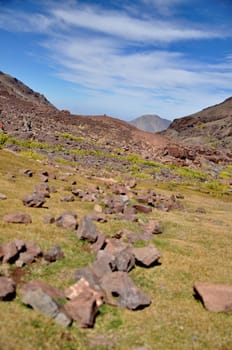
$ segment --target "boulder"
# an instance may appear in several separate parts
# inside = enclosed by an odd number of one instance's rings
[[[144,226],[144,230],[146,233],[153,234],[161,234],[163,231],[159,222],[155,220],[151,220],[146,224]]]
[[[64,254],[60,247],[57,245],[55,245],[52,249],[44,253],[43,256],[44,260],[48,262],[55,262],[57,260],[64,258]]]
[[[18,250],[16,246],[15,242],[9,242],[11,243],[6,243],[1,245],[1,250],[3,258],[3,263],[12,263],[17,259],[18,255]]]
[[[98,279],[102,278],[105,274],[116,270],[115,260],[115,256],[109,253],[104,250],[99,250],[99,252],[97,254],[97,258],[93,263],[91,267],[91,268]]]
[[[68,326],[72,323],[72,319],[63,311],[59,304],[53,300],[50,296],[40,289],[37,289],[33,290],[33,289],[24,293],[22,300],[23,303],[30,306],[37,311],[38,311],[54,319],[56,323],[64,327]]]
[[[67,288],[64,293],[65,293],[66,298],[70,299],[71,300],[77,297],[83,293],[87,292],[87,293],[91,292],[96,301],[96,303],[98,307],[102,305],[103,304],[104,296],[103,294],[98,291],[97,291],[92,288],[91,288],[89,283],[86,279],[82,277],[80,280],[73,285]]]
[[[135,285],[129,276],[127,272],[116,271],[114,272],[108,273],[103,276],[100,282],[102,288],[105,292],[107,296],[107,302],[112,303],[112,297],[115,296],[118,298],[116,302],[117,306],[126,307],[133,310],[140,309],[150,305],[151,301],[150,297],[144,295],[142,291]]]
[[[43,291],[44,293],[48,294],[51,298],[55,299],[60,298],[65,298],[65,293],[62,291],[42,281],[38,280],[32,280],[22,285],[20,289],[20,293],[23,295],[24,295],[30,291],[34,291],[39,289]]]
[[[8,223],[24,223],[22,224],[32,223],[32,220],[29,214],[20,212],[18,212],[16,213],[8,214],[3,217],[3,220]]]
[[[195,294],[196,297],[202,301],[204,306],[208,311],[217,312],[223,312],[232,313],[232,285],[217,284],[207,283],[202,283],[198,282],[200,283],[195,283],[193,287]]]
[[[46,201],[44,193],[40,192],[34,192],[33,194],[29,194],[23,197],[23,204],[28,207],[32,207],[37,208],[44,206],[43,205]]]
[[[80,223],[77,232],[77,237],[80,239],[87,240],[88,242],[93,243],[97,241],[98,235],[97,230],[95,225],[92,221],[88,216],[84,216],[80,221]]]
[[[152,212],[152,208],[150,206],[140,205],[142,204],[137,204],[133,206],[136,210],[136,212],[146,213],[150,213]]]
[[[10,278],[2,276],[0,276],[0,300],[5,301],[12,300],[15,296],[15,292],[16,286],[14,281]]]
[[[56,219],[56,225],[60,227],[67,228],[73,230],[75,230],[76,229],[78,225],[77,220],[77,215],[73,213],[69,212],[66,212],[62,214]]]
[[[25,243],[25,247],[26,251],[19,254],[19,258],[16,262],[16,266],[19,267],[30,264],[35,261],[36,257],[40,256],[42,253],[42,252],[39,246],[33,241],[30,241]]]
[[[91,247],[91,251],[94,253],[96,253],[101,249],[103,249],[105,245],[106,235],[103,233],[98,233],[98,237],[95,243],[93,243]]]
[[[95,295],[92,291],[91,289],[86,289],[82,292],[76,297],[75,297],[69,301],[64,305],[64,308],[69,317],[78,322],[79,326],[83,328],[90,327],[94,325],[95,318],[98,312],[99,307],[97,304]]]
[[[69,202],[73,202],[74,200],[74,196],[73,195],[69,195],[67,196],[62,197],[61,196],[60,201]]]
[[[90,287],[97,291],[99,291],[101,290],[98,278],[94,272],[91,267],[87,266],[88,267],[81,268],[76,270],[74,274],[74,280],[78,282],[81,278],[83,278],[88,282]]]
[[[135,257],[136,263],[143,266],[148,267],[152,266],[156,263],[157,263],[161,256],[161,254],[157,248],[153,245],[150,245],[146,247],[132,248],[131,250]]]

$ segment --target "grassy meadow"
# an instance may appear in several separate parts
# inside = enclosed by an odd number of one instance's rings
[[[182,200],[185,210],[173,210],[167,213],[154,208],[151,214],[139,214],[140,222],[146,222],[150,219],[157,219],[163,227],[163,234],[154,236],[153,242],[162,253],[161,264],[148,269],[137,267],[130,272],[130,276],[143,291],[152,298],[152,304],[143,310],[135,311],[103,305],[92,329],[79,329],[75,323],[69,328],[63,329],[52,320],[23,305],[18,295],[12,302],[0,302],[0,350],[85,350],[89,349],[104,350],[108,349],[123,350],[232,350],[232,314],[212,313],[206,311],[201,303],[194,298],[192,286],[196,282],[206,282],[232,284],[232,193],[223,190],[225,185],[205,183],[197,177],[192,179],[188,172],[188,182],[171,183],[159,182],[150,177],[138,177],[137,187],[140,191],[150,189],[166,195],[181,193],[185,196]],[[72,284],[74,270],[94,262],[95,257],[90,251],[88,243],[79,241],[74,232],[44,222],[45,215],[57,217],[65,211],[75,212],[79,219],[93,209],[95,203],[81,201],[77,199],[73,202],[61,202],[60,197],[70,194],[71,184],[76,181],[75,187],[85,190],[93,188],[97,185],[104,186],[100,179],[88,176],[87,172],[74,170],[65,164],[59,163],[55,166],[44,164],[40,156],[16,153],[0,149],[0,192],[6,195],[8,199],[0,201],[0,243],[9,242],[14,239],[34,240],[45,251],[58,244],[65,253],[65,258],[48,265],[44,265],[38,262],[24,268],[25,272],[22,278],[22,282],[32,279],[40,279],[56,287],[63,289]],[[48,183],[57,189],[46,202],[43,208],[26,208],[22,203],[23,196],[32,192],[34,185],[40,181],[40,170],[45,170],[56,175],[56,179],[50,179]],[[99,230],[110,236],[115,234],[120,229],[126,228],[138,233],[140,229],[137,223],[122,221],[119,216],[105,223],[97,223]],[[31,214],[32,224],[7,224],[2,219],[4,215],[16,211],[22,211]],[[0,264],[0,273],[11,276],[14,272],[14,266]],[[33,170],[33,177],[28,177],[22,173],[23,168]],[[195,210],[202,206],[207,213],[199,213]],[[67,177],[66,181],[61,180],[63,175]],[[227,175],[232,170],[227,168]]]

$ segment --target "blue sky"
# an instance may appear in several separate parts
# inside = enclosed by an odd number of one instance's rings
[[[69,0],[63,1],[55,0],[0,0],[0,70],[16,77],[35,90],[43,94],[59,109],[67,109],[76,114],[106,114],[126,120],[130,120],[144,114],[156,114],[168,119],[180,117],[196,112],[201,109],[220,102],[232,95],[232,28],[231,24],[232,8],[232,0],[107,0],[92,1],[88,0]]]

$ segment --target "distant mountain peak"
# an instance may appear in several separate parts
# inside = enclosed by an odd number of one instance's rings
[[[133,125],[139,129],[150,132],[155,133],[162,131],[166,129],[167,129],[171,122],[172,121],[162,118],[155,114],[145,114],[147,115],[143,115],[129,122],[129,123]]]

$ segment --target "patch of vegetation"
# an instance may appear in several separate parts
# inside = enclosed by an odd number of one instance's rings
[[[67,139],[74,141],[81,142],[85,141],[86,140],[82,137],[80,137],[67,133],[60,133],[59,136],[64,138]]]
[[[47,160],[47,157],[41,154],[40,154],[32,149],[26,151],[24,150],[25,151],[20,151],[20,155],[24,157],[29,158],[35,160]]]
[[[207,180],[207,174],[204,172],[200,170],[193,169],[186,167],[176,167],[176,165],[173,169],[175,173],[186,179],[193,180],[203,181]]]
[[[223,179],[227,179],[232,178],[232,167],[231,165],[224,168],[224,169],[220,171],[219,176],[219,177]]]

